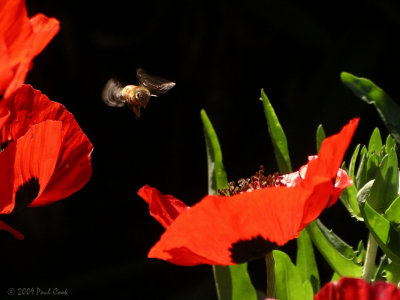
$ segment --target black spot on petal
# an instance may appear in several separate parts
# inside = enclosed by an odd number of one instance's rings
[[[26,207],[35,200],[39,192],[40,188],[39,179],[35,177],[31,177],[31,178],[20,186],[19,187],[16,193],[15,200],[15,206],[14,211],[18,211]]]
[[[278,245],[263,238],[263,237],[259,235],[256,237],[254,237],[249,240],[240,240],[232,244],[232,246],[229,250],[231,253],[231,258],[232,262],[239,264],[255,259],[265,256],[269,252],[278,248]]]
[[[11,138],[10,140],[6,140],[6,141],[0,144],[0,153],[4,151],[11,142],[13,142],[13,141]]]

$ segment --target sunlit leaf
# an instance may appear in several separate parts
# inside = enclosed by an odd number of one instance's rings
[[[207,152],[208,172],[208,194],[217,194],[219,189],[228,188],[228,182],[222,159],[222,154],[218,138],[213,126],[206,113],[205,110],[201,110],[201,117],[205,136],[206,148]]]
[[[363,215],[366,226],[374,237],[379,246],[390,259],[396,263],[400,265],[400,233],[394,229],[391,225],[390,221],[373,209],[368,203],[368,201],[363,201],[360,206],[362,215]]]
[[[276,159],[281,174],[291,173],[292,169],[288,148],[286,136],[281,125],[273,108],[268,98],[264,92],[264,90],[261,90],[261,95],[268,126],[268,130],[270,135],[273,146]]]
[[[300,274],[299,270],[291,261],[289,256],[283,252],[274,249],[273,254],[275,262],[276,286],[276,298],[280,300],[313,300],[313,290],[311,285],[309,281],[303,282],[302,277]]]
[[[341,276],[356,277],[360,277],[362,272],[361,266],[356,263],[356,255],[355,251],[335,234],[334,234],[332,230],[328,230],[318,219],[311,223],[306,227],[314,244],[332,269]]]
[[[367,183],[367,162],[368,158],[367,153],[368,152],[366,146],[364,146],[361,148],[360,157],[360,161],[357,172],[356,171],[355,182],[356,187],[358,190]]]
[[[375,173],[375,181],[370,191],[370,195],[367,199],[368,203],[379,213],[383,213],[389,207],[393,200],[397,197],[398,193],[399,183],[398,164],[397,155],[393,147],[390,152],[386,155],[384,157],[379,167]]]
[[[396,143],[395,145],[395,140],[389,135],[388,135],[386,140],[385,147],[385,152],[388,153],[389,153],[392,148],[395,147]]]
[[[317,153],[319,153],[319,150],[323,140],[325,139],[326,135],[322,124],[321,124],[317,127],[316,136],[316,145]]]
[[[389,262],[387,259],[381,269],[382,271],[382,275],[385,279],[386,281],[396,283],[394,284],[398,284],[400,281],[400,264],[397,264],[392,261]]]
[[[312,242],[307,231],[308,230],[303,230],[297,240],[297,249],[296,266],[299,271],[301,277],[303,282],[309,281],[312,286],[314,294],[320,289],[320,282],[319,275],[314,253]]]
[[[390,132],[396,140],[398,142],[400,142],[400,106],[382,89],[375,84],[371,80],[364,78],[355,76],[351,74],[346,72],[341,72],[341,79],[344,84],[351,89],[354,94],[369,104],[373,104],[377,110],[380,116]]]
[[[385,212],[385,218],[391,222],[398,223],[400,223],[400,196],[398,196],[391,204],[387,209]]]
[[[372,134],[371,135],[368,146],[368,150],[370,153],[373,152],[379,153],[382,149],[382,140],[380,132],[378,128],[375,128]]]

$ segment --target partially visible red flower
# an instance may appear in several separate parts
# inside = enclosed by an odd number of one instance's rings
[[[23,85],[12,95],[7,103],[0,102],[0,115],[4,114],[5,118],[0,118],[3,125],[0,129],[0,214],[7,214],[25,207],[45,205],[67,197],[84,186],[90,178],[92,171],[90,158],[93,147],[86,135],[82,131],[71,113],[67,111],[63,105],[49,100],[47,96],[27,85]]]
[[[20,85],[24,83],[27,73],[31,67],[33,58],[41,52],[59,30],[59,23],[57,19],[53,18],[49,18],[42,14],[38,14],[29,19],[26,12],[25,0],[2,0],[0,3],[0,95],[4,93],[4,98],[8,98]]]
[[[349,278],[343,277],[337,282],[329,282],[314,296],[314,300],[400,300],[400,291],[395,284],[381,281],[370,284],[368,284],[365,280],[357,278]]]
[[[164,195],[154,188],[147,186],[142,187],[137,193],[149,204],[150,214],[158,220],[166,229],[160,239],[149,252],[148,257],[162,259],[178,265],[196,265],[200,264],[229,265],[240,263],[263,256],[270,251],[292,239],[297,238],[301,230],[309,223],[317,218],[323,209],[335,203],[343,189],[353,184],[350,178],[343,170],[339,170],[344,154],[350,142],[358,123],[358,119],[354,119],[337,134],[325,139],[321,146],[319,156],[313,158],[297,172],[281,176],[279,184],[273,184],[268,187],[259,187],[253,184],[248,192],[243,192],[230,196],[208,195],[190,209],[184,203],[170,195]]]

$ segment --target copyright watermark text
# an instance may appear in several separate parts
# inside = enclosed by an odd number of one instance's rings
[[[8,288],[6,292],[8,296],[47,296],[45,295],[54,296],[68,296],[69,293],[67,288],[51,288],[33,287],[29,287],[25,288]]]

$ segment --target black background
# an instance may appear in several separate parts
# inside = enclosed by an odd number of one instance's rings
[[[322,122],[328,135],[335,133],[352,117],[361,116],[361,122],[350,149],[358,143],[366,143],[373,128],[378,125],[385,136],[386,130],[373,108],[355,97],[340,81],[339,72],[346,71],[372,79],[396,99],[400,93],[398,89],[400,9],[397,1],[342,1],[314,3],[307,1],[246,1],[235,4],[228,1],[121,1],[41,1],[27,0],[29,17],[39,12],[61,20],[60,32],[36,59],[26,81],[71,111],[94,145],[92,157],[93,175],[90,182],[81,190],[67,199],[46,207],[28,209],[5,220],[26,235],[24,241],[16,241],[7,233],[1,233],[2,247],[1,297],[7,298],[6,288],[49,288],[68,289],[68,298],[92,298],[104,296],[114,299],[216,299],[210,266],[180,267],[162,261],[146,259],[147,252],[164,230],[148,213],[147,204],[135,194],[144,183],[155,186],[165,193],[172,194],[192,206],[207,193],[207,177],[206,154],[199,110],[205,108],[219,136],[228,178],[232,180],[252,175],[262,163],[270,174],[277,170],[259,96],[261,87],[265,89],[279,117],[288,138],[293,167],[297,168],[306,162],[307,155],[315,153],[315,129]],[[164,96],[152,100],[139,120],[130,110],[107,107],[100,98],[102,88],[110,76],[117,75],[123,82],[136,84],[135,71],[138,67],[176,82],[174,89]],[[366,239],[365,228],[350,218],[339,202],[335,207],[322,214],[321,219],[353,246],[361,238]],[[264,273],[260,262],[253,262],[251,271],[259,288],[263,289]],[[318,255],[323,282],[327,281],[331,275],[329,268]],[[295,243],[291,242],[284,248],[293,254]]]

